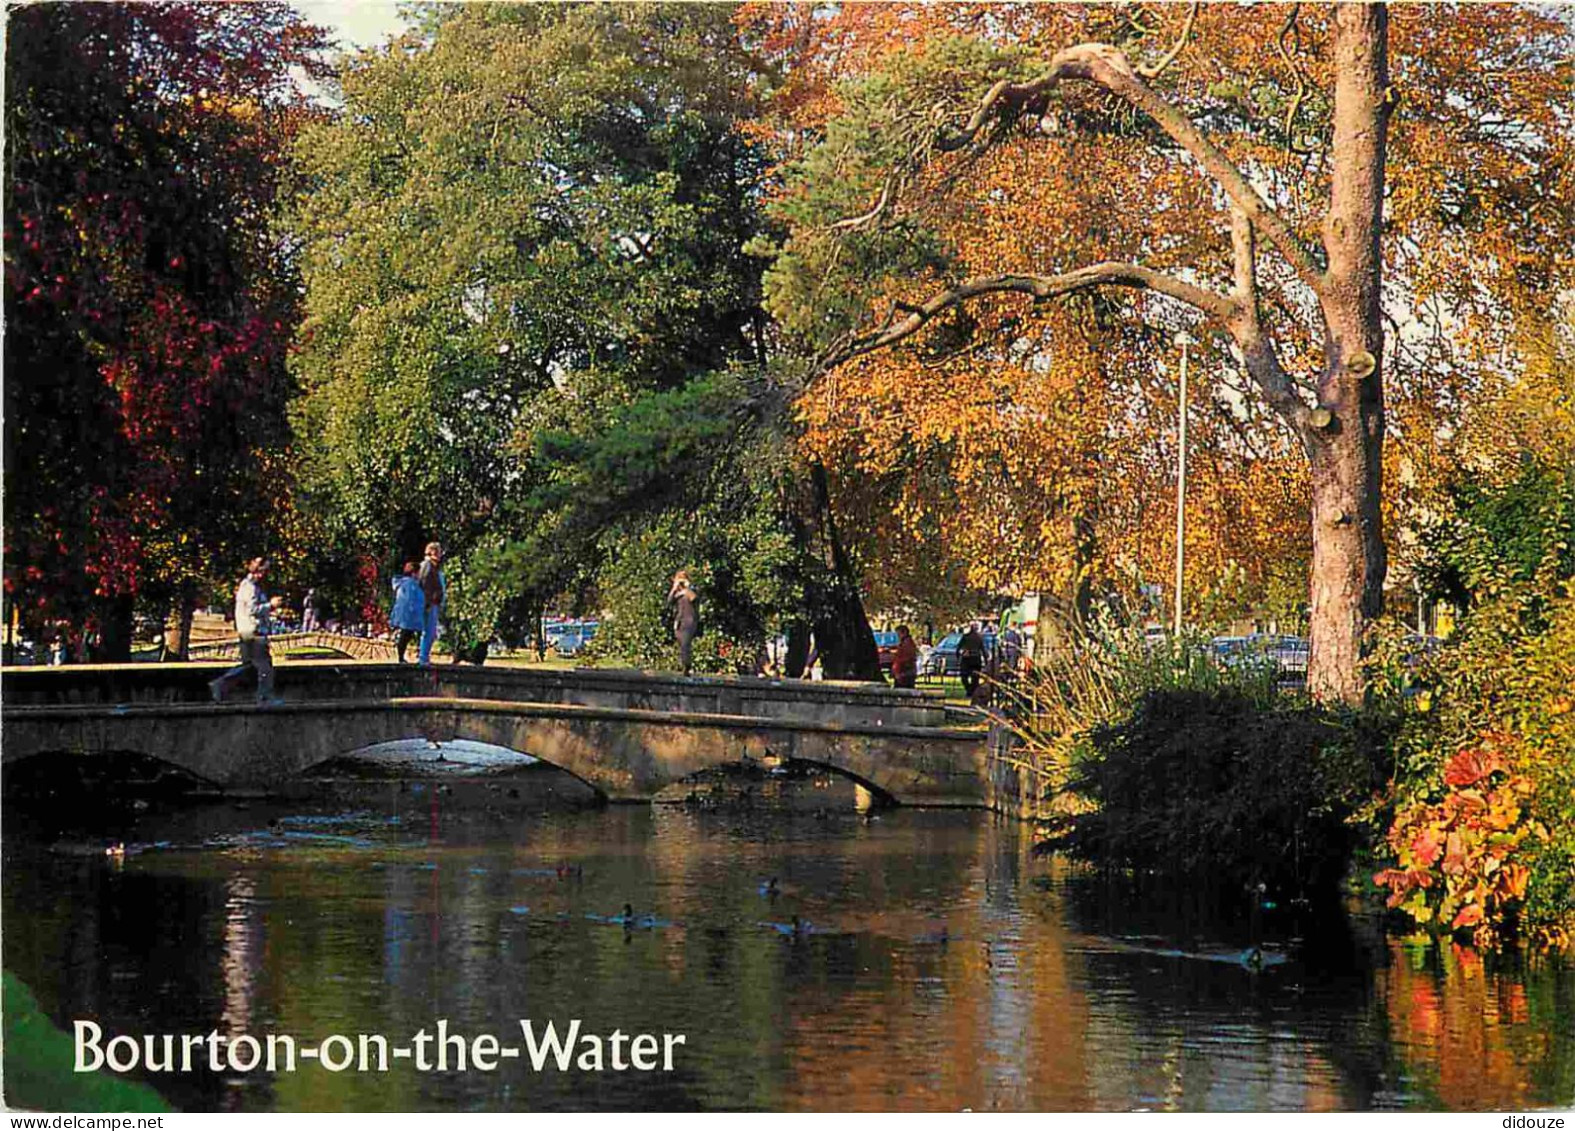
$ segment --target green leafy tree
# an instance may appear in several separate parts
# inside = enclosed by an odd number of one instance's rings
[[[296,150],[302,191],[291,218],[307,284],[308,334],[296,366],[305,393],[296,407],[307,507],[323,517],[329,542],[349,551],[373,540],[408,557],[430,536],[463,554],[548,476],[530,438],[541,428],[582,427],[633,396],[670,387],[759,348],[758,264],[741,253],[755,220],[750,190],[759,158],[735,127],[748,77],[723,8],[631,5],[475,5],[426,8],[421,34],[347,61],[340,79],[342,114],[305,134]],[[565,579],[562,569],[521,580],[538,592]]]
[[[791,454],[770,422],[774,392],[752,368],[705,374],[679,389],[647,395],[610,412],[601,424],[575,431],[544,432],[537,437],[538,457],[554,471],[527,503],[538,537],[508,545],[499,554],[501,573],[529,575],[532,561],[550,560],[537,546],[542,537],[571,548],[576,559],[600,564],[594,580],[597,598],[606,613],[596,650],[647,665],[669,665],[674,658],[667,595],[673,572],[686,568],[701,591],[703,630],[696,658],[702,669],[725,670],[755,661],[767,633],[806,606],[805,557],[790,535],[793,521],[784,488],[793,478]]]
[[[673,515],[699,516],[709,534],[657,569],[700,568],[712,579],[711,610],[736,610],[736,639],[758,639],[780,603],[796,592],[797,636],[814,630],[836,674],[878,674],[853,568],[837,539],[823,473],[795,464],[779,445],[791,421],[786,400],[763,375],[767,320],[760,307],[762,261],[745,250],[758,229],[762,150],[745,135],[756,73],[723,6],[612,5],[431,7],[416,37],[349,61],[341,78],[342,114],[304,136],[297,150],[302,192],[291,219],[308,287],[308,335],[296,366],[305,392],[297,407],[306,508],[324,525],[324,543],[348,555],[374,539],[408,556],[429,536],[476,560],[471,580],[500,590],[474,607],[492,607],[501,627],[536,614],[563,592],[617,596],[635,575],[616,569],[632,545],[670,528]],[[786,547],[796,547],[795,581],[778,583]],[[740,366],[756,373],[761,395],[738,391]],[[760,458],[770,458],[780,478],[754,474]],[[757,402],[740,414],[735,394]]]

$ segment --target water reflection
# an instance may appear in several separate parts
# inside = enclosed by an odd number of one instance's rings
[[[151,1080],[179,1107],[230,1110],[494,1110],[622,1108],[1224,1110],[1527,1107],[1575,1100],[1575,973],[1564,963],[1493,970],[1457,953],[1429,959],[1369,932],[1298,947],[1284,932],[1268,942],[1288,959],[1258,970],[1227,960],[1245,940],[1230,928],[1152,917],[1032,856],[1023,827],[975,813],[858,810],[849,783],[772,783],[745,809],[658,806],[545,812],[507,778],[339,783],[328,800],[144,814],[128,824],[125,864],[59,851],[60,829],[28,833],[25,816],[7,818],[4,958],[60,1023],[87,1016],[113,1032],[289,1033],[305,1044],[336,1034],[382,1033],[397,1045],[446,1017],[451,1031],[518,1039],[517,1019],[581,1021],[587,1030],[686,1034],[672,1073],[534,1073],[517,1060],[490,1072],[421,1073],[398,1061],[386,1072],[202,1073]]]

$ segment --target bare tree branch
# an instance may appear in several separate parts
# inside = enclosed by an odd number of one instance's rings
[[[893,181],[895,177],[895,173],[884,180],[879,198],[873,207],[863,214],[834,222],[829,227],[830,231],[849,230],[857,230],[868,226],[878,220],[885,211],[892,198]]]
[[[1262,324],[1256,268],[1256,244],[1254,227],[1240,208],[1232,208],[1233,275],[1234,279],[1231,297],[1235,308],[1235,316],[1225,324],[1241,351],[1247,372],[1269,403],[1290,426],[1306,444],[1309,411],[1296,390],[1296,381],[1283,368],[1272,340],[1265,332]]]
[[[1057,52],[1045,73],[1023,84],[1000,80],[988,91],[961,130],[943,135],[935,145],[941,151],[955,151],[970,145],[988,120],[1002,110],[1019,110],[1048,94],[1062,80],[1092,81],[1119,96],[1150,117],[1169,137],[1187,151],[1222,188],[1234,206],[1242,210],[1295,269],[1299,279],[1316,292],[1321,292],[1323,275],[1307,248],[1222,151],[1209,140],[1188,117],[1145,85],[1122,51],[1108,44],[1086,43]]]
[[[1317,152],[1314,148],[1299,146],[1294,137],[1295,119],[1305,99],[1307,84],[1305,74],[1286,46],[1287,36],[1294,36],[1297,49],[1300,50],[1300,38],[1297,26],[1300,3],[1292,5],[1277,38],[1276,44],[1279,54],[1291,71],[1297,83],[1297,89],[1287,110],[1283,131],[1285,136],[1285,147],[1289,152],[1305,156]]]
[[[1141,77],[1150,81],[1157,77],[1174,62],[1189,41],[1200,6],[1199,0],[1195,0],[1191,5],[1183,27],[1177,40],[1167,54],[1156,64],[1137,68],[1136,73]]]
[[[1245,316],[1250,317],[1255,324],[1259,317],[1259,304],[1256,270],[1256,247],[1255,234],[1249,219],[1240,208],[1233,208],[1231,212],[1232,223],[1233,267],[1234,282],[1232,295]]]
[[[1132,263],[1102,262],[1059,275],[1004,275],[970,279],[919,304],[902,304],[893,308],[906,311],[908,316],[899,320],[889,317],[881,329],[863,336],[846,335],[834,342],[819,360],[818,367],[822,372],[853,358],[886,347],[907,338],[943,312],[959,307],[971,299],[990,294],[1019,293],[1041,300],[1101,286],[1121,286],[1160,293],[1184,302],[1227,326],[1236,321],[1239,313],[1233,300],[1174,277]]]

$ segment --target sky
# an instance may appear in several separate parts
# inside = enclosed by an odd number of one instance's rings
[[[330,29],[341,40],[340,45],[346,50],[379,45],[390,35],[403,30],[406,25],[398,14],[399,3],[394,0],[292,0],[292,6],[312,22]]]

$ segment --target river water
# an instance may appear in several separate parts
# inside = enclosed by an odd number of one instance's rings
[[[503,1059],[493,1071],[419,1071],[410,1059],[366,1073],[300,1061],[295,1071],[207,1071],[144,1076],[175,1106],[190,1110],[903,1109],[1216,1110],[1515,1109],[1575,1103],[1575,968],[1566,962],[1484,962],[1470,952],[1408,948],[1360,916],[1326,915],[1309,925],[1275,911],[1260,928],[1263,962],[1253,961],[1249,925],[1210,923],[1144,904],[1032,853],[1026,827],[976,812],[864,811],[851,786],[837,779],[767,782],[724,805],[575,807],[542,803],[544,775],[321,783],[300,799],[150,809],[121,820],[125,858],[106,857],[94,836],[8,809],[5,840],[3,960],[62,1029],[89,1018],[110,1034],[290,1034],[302,1048],[336,1035],[380,1034],[395,1048],[446,1020],[449,1032],[521,1046],[520,1019],[601,1034],[683,1034],[670,1070],[592,1072]]]

